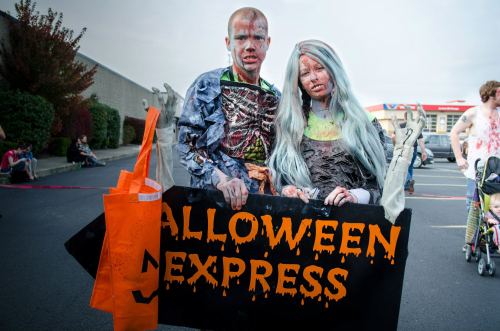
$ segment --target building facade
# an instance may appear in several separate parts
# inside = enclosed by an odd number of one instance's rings
[[[123,122],[126,116],[141,119],[145,119],[146,115],[142,105],[142,100],[146,99],[149,105],[159,107],[158,101],[153,95],[151,90],[136,83],[132,80],[110,69],[104,65],[80,53],[76,55],[75,61],[83,63],[89,68],[97,65],[97,71],[93,78],[94,82],[89,88],[82,93],[85,98],[95,94],[100,102],[118,110],[121,121],[121,128],[123,128]],[[0,41],[4,43],[8,50],[8,34],[9,22],[16,19],[0,10]],[[177,99],[176,110],[176,117],[180,116],[183,103],[183,97],[176,92]],[[123,130],[121,130],[120,143],[122,140],[122,136]],[[157,87],[163,89],[162,85]]]
[[[424,132],[445,134],[450,132],[452,127],[464,112],[470,108],[475,107],[475,105],[453,104],[421,104],[426,113],[426,125],[423,130]],[[405,104],[391,103],[385,103],[367,107],[366,109],[376,117],[388,134],[392,134],[394,131],[391,121],[393,116],[403,121],[405,110],[406,112]],[[416,104],[408,104],[412,110],[416,110]]]

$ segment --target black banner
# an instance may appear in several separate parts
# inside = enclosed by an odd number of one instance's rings
[[[159,266],[159,323],[207,329],[260,330],[270,329],[397,330],[397,325],[407,251],[411,212],[405,209],[394,225],[385,220],[383,207],[355,204],[340,207],[324,206],[321,200],[312,200],[308,205],[297,199],[252,194],[241,211],[235,211],[227,206],[220,192],[180,187],[174,187],[163,194],[163,205],[160,262],[145,254],[141,269]],[[67,249],[91,275],[95,276],[105,228],[103,214],[67,242]],[[152,297],[137,290],[132,293],[137,302],[148,303]]]

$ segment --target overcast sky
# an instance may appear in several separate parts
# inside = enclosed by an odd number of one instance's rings
[[[363,105],[394,102],[444,103],[450,100],[464,99],[471,104],[479,104],[478,89],[481,84],[490,79],[500,80],[500,0],[353,0],[349,1],[331,0],[272,0],[259,1],[145,0],[141,1],[121,0],[38,0],[37,9],[44,15],[49,7],[64,14],[63,25],[78,31],[87,26],[87,31],[81,42],[80,52],[147,88],[167,82],[182,95],[197,76],[205,71],[229,65],[224,39],[227,32],[227,20],[233,11],[244,6],[253,6],[263,11],[268,18],[271,43],[261,74],[264,78],[282,88],[285,66],[294,44],[301,40],[314,38],[327,42],[338,52],[347,70],[355,93]],[[14,1],[0,0],[0,9],[15,14]]]

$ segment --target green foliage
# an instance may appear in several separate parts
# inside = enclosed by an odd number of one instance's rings
[[[92,126],[91,124],[92,138],[89,145],[93,148],[119,148],[120,128],[120,118],[118,110],[96,101],[96,99],[90,99],[90,106],[89,108],[91,116]]]
[[[123,131],[123,144],[126,145],[130,144],[133,140],[134,141],[136,134],[134,129],[133,126],[132,126],[128,124],[124,124]]]
[[[107,148],[119,148],[120,130],[120,118],[118,110],[106,106],[107,108]]]
[[[34,10],[37,5],[29,0],[22,0],[15,4],[16,14],[16,20],[9,22],[9,36],[0,49],[0,54],[2,58],[0,62],[0,74],[8,84],[10,88],[28,92],[35,95],[40,95],[53,104],[56,112],[53,125],[53,133],[58,134],[64,127],[65,120],[69,115],[68,111],[73,107],[67,106],[74,102],[74,98],[89,87],[93,82],[93,78],[98,66],[90,68],[79,62],[74,61],[79,48],[78,44],[86,30],[85,28],[74,38],[72,30],[62,26],[63,15],[50,9],[45,16]]]
[[[49,152],[51,155],[62,156],[66,156],[67,151],[69,146],[71,143],[71,139],[66,137],[58,137],[52,139],[49,145]]]
[[[133,144],[141,144],[143,138],[145,126],[145,120],[126,116],[124,120],[124,126],[129,125],[133,127],[134,129],[135,134],[135,138],[130,142]]]
[[[92,103],[90,106],[90,111],[92,119],[92,132],[93,136],[89,143],[90,146],[94,149],[99,149],[106,148],[108,134],[107,130],[108,124],[108,114],[107,110],[108,106],[98,103]]]
[[[50,130],[54,115],[54,109],[52,105],[42,97],[32,95],[28,93],[16,91],[0,91],[0,122],[7,136],[7,140],[15,143],[19,142],[32,143],[34,153],[38,153],[46,147],[50,134]]]

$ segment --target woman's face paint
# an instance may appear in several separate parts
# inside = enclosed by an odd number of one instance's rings
[[[319,62],[306,55],[302,55],[300,58],[299,74],[299,78],[302,85],[307,94],[313,99],[326,103],[329,99],[332,93],[334,86],[334,84],[326,68]]]

